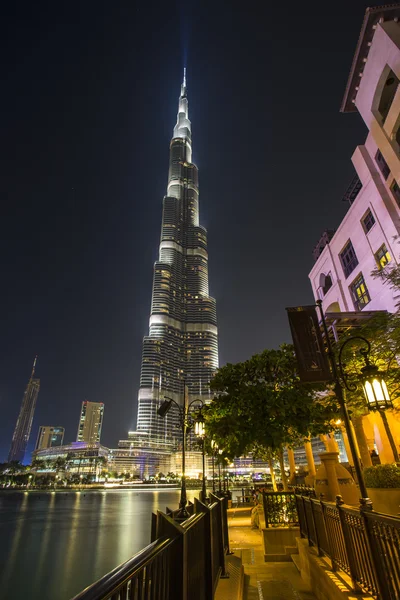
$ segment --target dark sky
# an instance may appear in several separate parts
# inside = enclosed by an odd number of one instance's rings
[[[209,231],[210,290],[217,300],[221,364],[245,359],[254,353],[290,340],[284,307],[313,301],[307,275],[312,265],[312,249],[324,228],[337,226],[347,209],[341,198],[354,173],[350,158],[355,146],[364,141],[366,130],[358,114],[342,115],[338,111],[368,1],[338,0],[327,5],[319,1],[286,3],[244,2],[234,11],[230,1],[189,3],[183,8],[172,2],[96,1],[72,2],[11,2],[2,7],[1,19],[1,190],[2,208],[0,226],[1,263],[0,460],[5,459],[34,354],[39,354],[37,373],[42,382],[29,446],[35,442],[39,424],[65,425],[67,442],[75,439],[80,405],[85,398],[106,403],[102,442],[112,447],[134,426],[142,340],[148,329],[153,263],[157,258],[163,196],[166,190],[169,143],[175,121],[182,68],[187,61],[189,106],[194,142],[194,161],[200,169],[200,219]]]

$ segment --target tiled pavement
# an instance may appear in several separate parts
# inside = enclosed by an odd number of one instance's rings
[[[311,593],[302,580],[293,562],[264,562],[261,531],[250,529],[250,509],[242,508],[229,510],[228,519],[230,542],[230,547],[234,552],[234,557],[242,559],[245,575],[244,600],[315,600],[315,596]],[[225,595],[219,586],[216,600],[232,600],[238,596],[232,591],[233,581],[232,581],[230,592],[227,587]],[[236,571],[234,567],[232,575]]]

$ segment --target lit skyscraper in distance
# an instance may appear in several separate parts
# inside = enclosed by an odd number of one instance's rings
[[[215,299],[209,296],[208,271],[207,231],[199,223],[198,169],[192,162],[191,123],[188,116],[188,104],[185,71],[180,94],[177,120],[170,145],[169,171],[167,193],[163,200],[161,235],[158,260],[154,266],[154,272],[149,333],[143,340],[142,363],[138,401],[137,433],[143,440],[146,435],[152,439],[169,440],[173,434],[172,428],[176,421],[176,411],[171,411],[164,419],[157,416],[157,410],[166,395],[182,405],[185,384],[188,390],[189,399],[210,400],[210,380],[218,365],[218,337]]]
[[[35,408],[40,387],[40,379],[34,377],[36,365],[37,357],[35,357],[32,370],[31,376],[25,390],[18,418],[16,424],[8,457],[8,462],[15,461],[23,461],[30,436]]]
[[[77,440],[79,442],[84,442],[93,443],[100,442],[101,432],[103,420],[104,408],[104,404],[102,403],[90,402],[85,400],[82,405],[78,429]]]
[[[52,447],[59,446],[63,445],[64,433],[64,427],[40,426],[36,444],[35,450],[39,450]]]

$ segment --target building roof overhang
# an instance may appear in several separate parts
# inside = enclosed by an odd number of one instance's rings
[[[345,333],[350,329],[359,327],[372,318],[379,315],[383,315],[387,314],[387,310],[378,310],[376,311],[340,312],[329,312],[325,313],[325,318],[326,324],[330,333],[335,330],[338,336]]]
[[[362,26],[356,49],[347,83],[343,100],[341,105],[340,112],[356,112],[355,101],[358,89],[376,27],[379,22],[394,20],[400,18],[400,3],[390,4],[375,7],[370,7],[366,9]]]

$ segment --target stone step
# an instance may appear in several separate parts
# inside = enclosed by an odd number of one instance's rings
[[[300,558],[298,553],[296,554],[292,554],[291,557],[292,560],[299,573],[301,573]]]
[[[286,554],[290,555],[297,554],[298,554],[298,550],[297,546],[284,546],[285,555]]]

